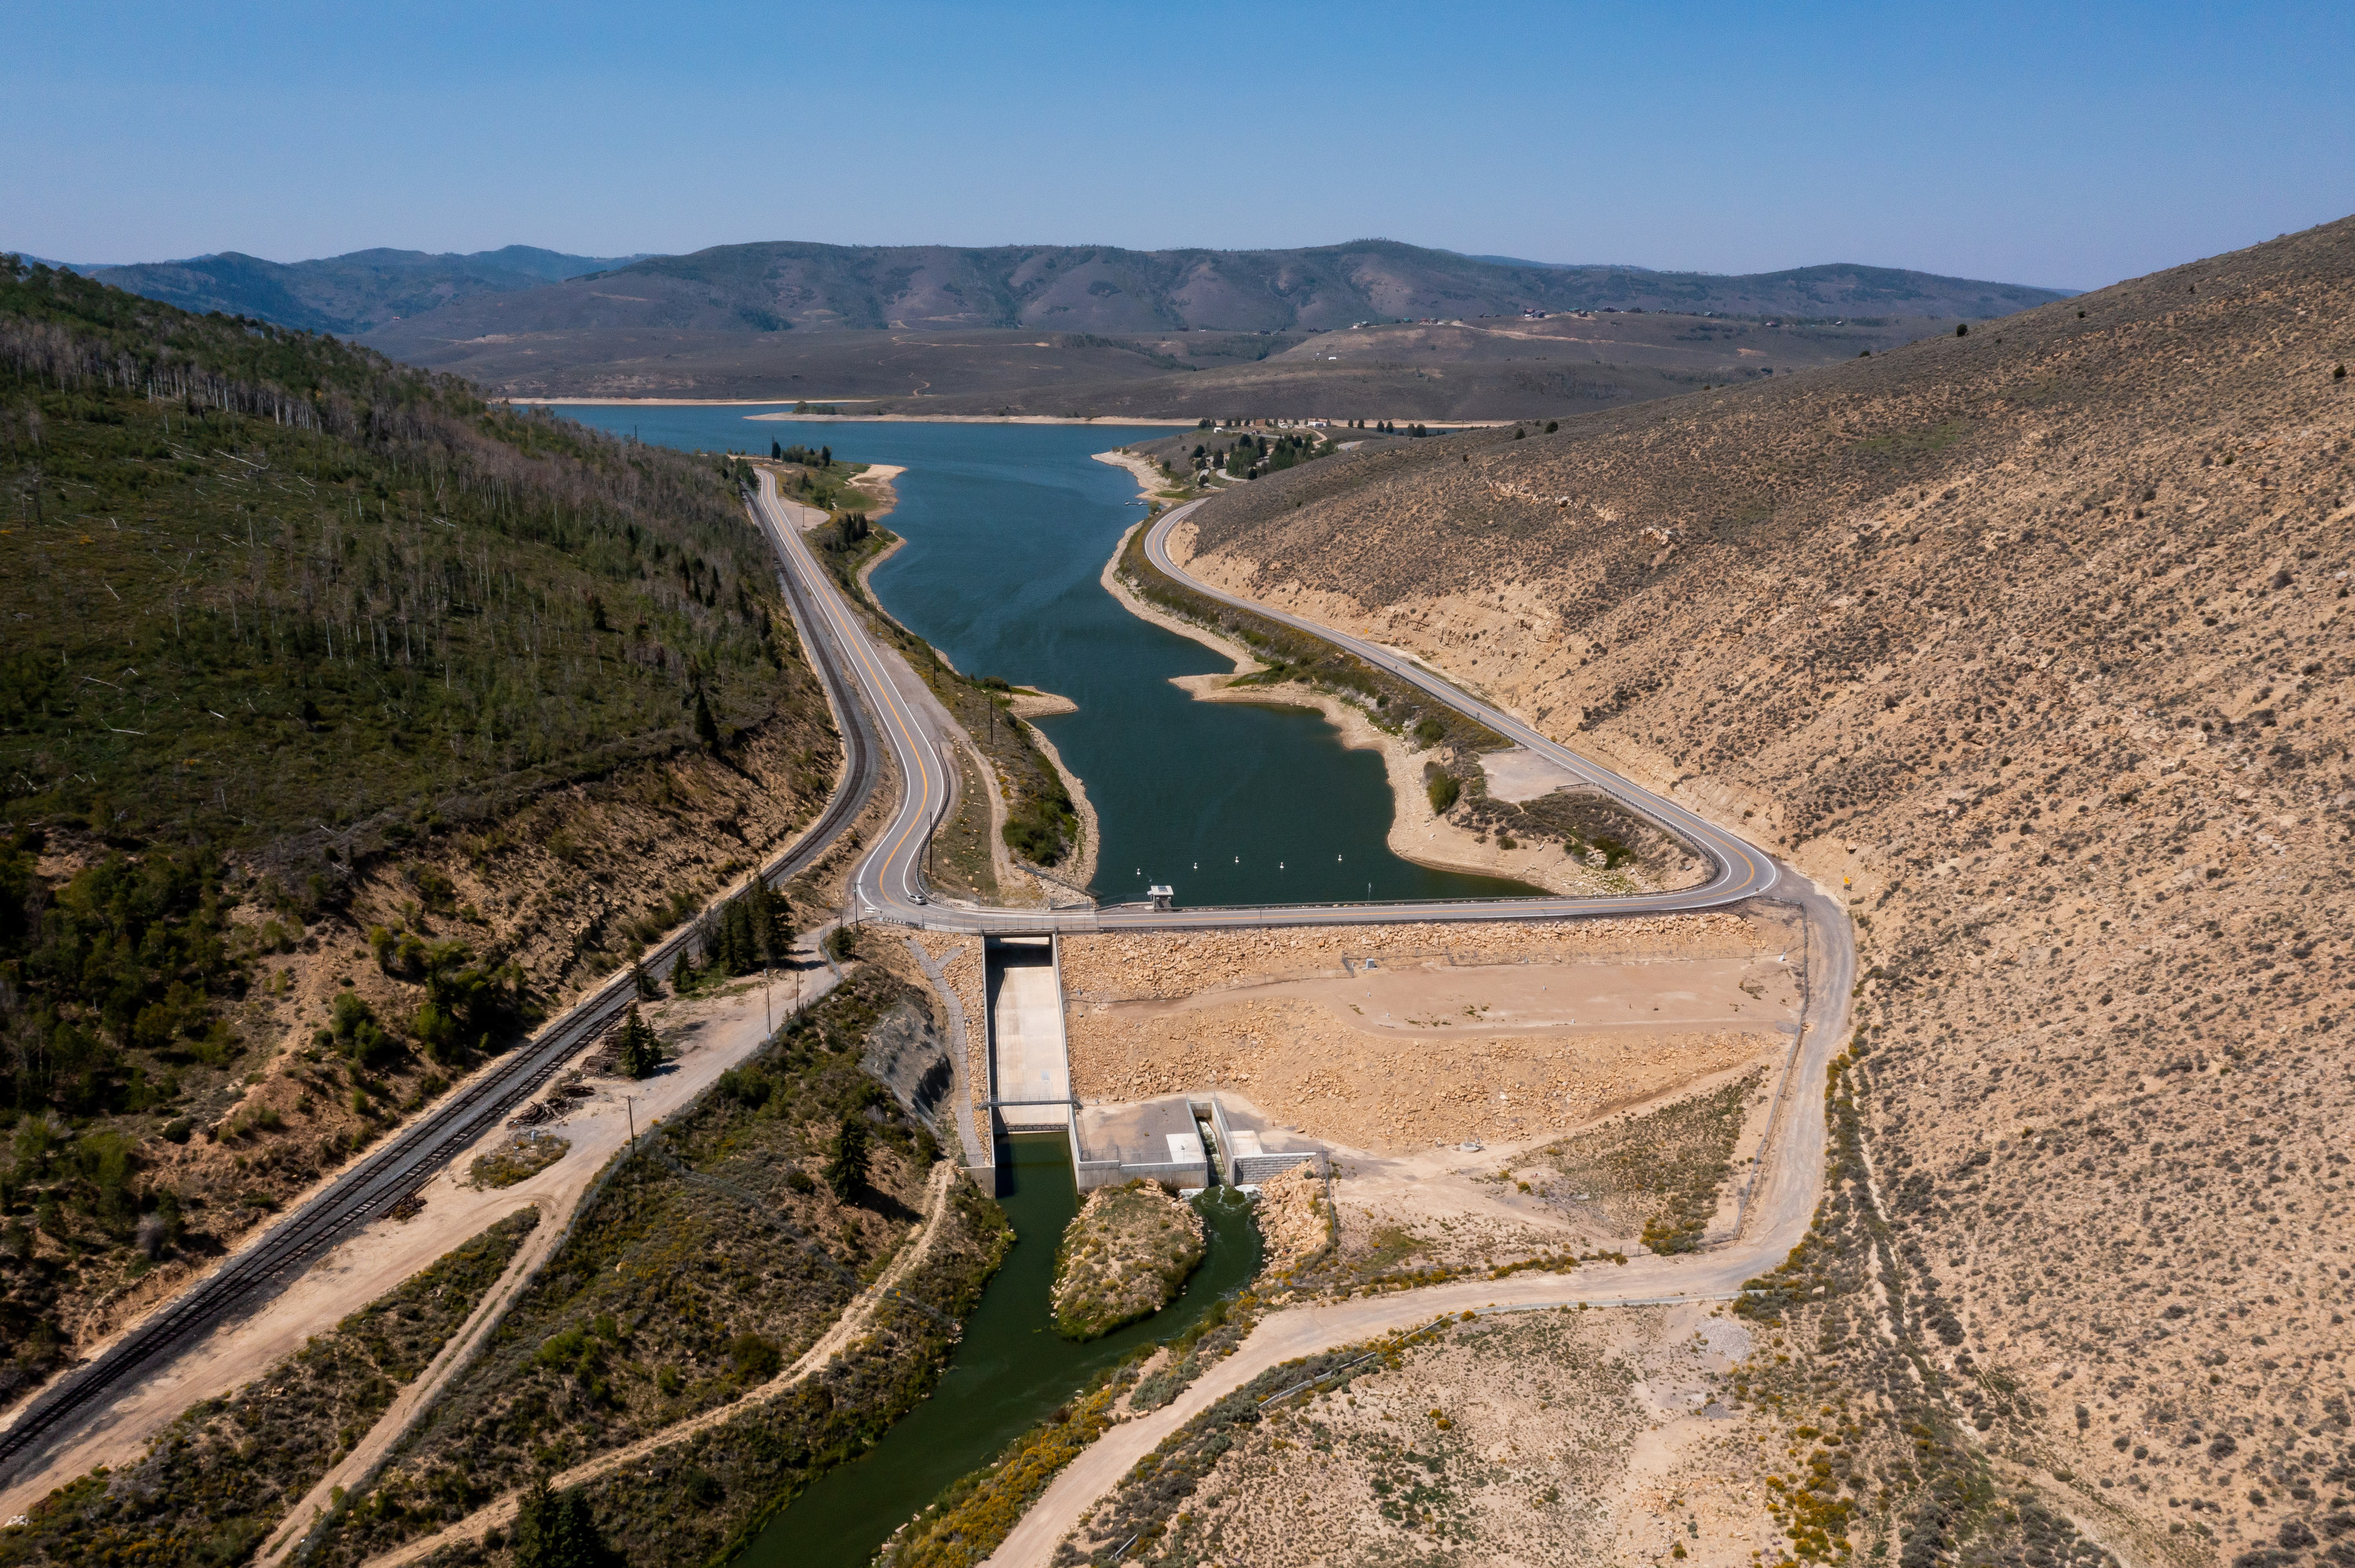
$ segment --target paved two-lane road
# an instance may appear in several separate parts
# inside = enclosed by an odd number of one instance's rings
[[[879,647],[804,540],[770,473],[762,472],[757,507],[833,649],[838,652],[906,785],[897,812],[853,882],[862,913],[929,929],[965,931],[1172,929],[1637,915],[1717,908],[1767,892],[1779,879],[1774,860],[1739,837],[1615,775],[1378,645],[1224,592],[1187,574],[1167,555],[1167,535],[1200,501],[1176,509],[1150,525],[1146,546],[1156,567],[1198,592],[1290,625],[1340,646],[1494,728],[1700,850],[1712,866],[1710,878],[1691,889],[1624,895],[1290,906],[1162,911],[1136,906],[1041,911],[976,910],[930,903],[922,873],[928,834],[949,803],[951,784],[933,725],[891,675],[898,656]]]

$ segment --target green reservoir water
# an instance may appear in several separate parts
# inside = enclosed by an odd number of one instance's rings
[[[1229,667],[1203,646],[1129,616],[1101,587],[1099,573],[1126,528],[1144,516],[1131,475],[1091,456],[1156,431],[1133,428],[748,421],[741,408],[578,408],[562,411],[589,424],[687,450],[767,451],[770,441],[830,446],[844,460],[902,465],[899,506],[885,524],[909,541],[872,578],[884,605],[969,674],[995,675],[1073,698],[1081,711],[1039,723],[1085,785],[1103,822],[1097,891],[1108,900],[1142,898],[1149,884],[1170,883],[1185,905],[1492,896],[1529,891],[1511,882],[1423,869],[1391,854],[1385,842],[1393,807],[1379,758],[1343,749],[1334,730],[1313,712],[1194,703],[1168,680]],[[957,1478],[979,1467],[1132,1348],[1175,1335],[1257,1270],[1258,1234],[1242,1199],[1216,1192],[1201,1200],[1210,1236],[1205,1261],[1179,1298],[1156,1317],[1083,1347],[1060,1340],[1049,1326],[1049,1292],[1057,1242],[1079,1205],[1063,1135],[1018,1137],[1000,1148],[1012,1189],[1001,1199],[1020,1239],[985,1292],[936,1393],[865,1456],[822,1477],[738,1557],[735,1568],[862,1568],[889,1534]]]
[[[1131,475],[1090,455],[1162,430],[1116,427],[848,423],[748,420],[745,408],[588,408],[560,410],[588,424],[689,450],[767,451],[771,440],[831,447],[844,460],[901,465],[900,503],[885,525],[909,541],[872,578],[884,605],[969,674],[1000,676],[1072,698],[1081,711],[1039,723],[1084,783],[1103,823],[1096,891],[1107,901],[1141,899],[1153,883],[1173,885],[1181,906],[1494,896],[1530,891],[1508,881],[1423,868],[1391,854],[1386,841],[1393,806],[1379,757],[1343,749],[1333,728],[1310,711],[1195,703],[1168,680],[1230,667],[1204,646],[1131,617],[1103,589],[1098,576],[1124,530],[1144,516]]]
[[[1067,1139],[1062,1134],[1017,1136],[999,1145],[1012,1187],[1000,1200],[1019,1238],[975,1311],[932,1397],[893,1427],[873,1450],[822,1476],[735,1559],[733,1568],[863,1568],[890,1534],[957,1478],[981,1466],[1079,1390],[1088,1378],[1138,1347],[1180,1332],[1222,1295],[1241,1286],[1258,1269],[1259,1244],[1247,1199],[1217,1188],[1196,1201],[1208,1229],[1205,1259],[1179,1297],[1158,1315],[1083,1345],[1062,1340],[1049,1325],[1049,1296],[1058,1240],[1078,1208]]]

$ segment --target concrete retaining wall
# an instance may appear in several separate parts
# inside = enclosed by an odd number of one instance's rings
[[[1321,1176],[1327,1173],[1327,1156],[1320,1150],[1269,1153],[1242,1157],[1229,1161],[1229,1182],[1235,1186],[1255,1185],[1297,1165],[1308,1164]]]
[[[1078,1184],[1082,1191],[1096,1187],[1116,1185],[1140,1178],[1179,1188],[1199,1188],[1209,1185],[1209,1167],[1207,1160],[1143,1164],[1090,1161],[1077,1166]]]

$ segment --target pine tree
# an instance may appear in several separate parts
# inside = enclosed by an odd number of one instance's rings
[[[537,1478],[521,1500],[516,1526],[514,1557],[515,1568],[623,1568],[623,1559],[604,1543],[581,1489],[575,1487],[557,1493],[544,1476]]]
[[[661,994],[658,984],[645,968],[641,960],[633,959],[632,974],[634,991],[638,1000],[648,1001],[658,1000]]]
[[[660,1040],[643,1018],[636,1004],[633,1002],[626,1012],[615,1047],[616,1069],[631,1079],[643,1079],[653,1075],[665,1057]]]
[[[868,1127],[862,1113],[853,1112],[843,1117],[822,1175],[839,1199],[847,1202],[865,1187],[869,1174],[870,1145]]]
[[[770,890],[763,885],[759,887],[760,900],[757,926],[765,959],[772,963],[783,961],[791,953],[794,936],[790,903],[783,893]]]
[[[719,729],[702,690],[698,687],[695,692],[694,726],[698,740],[709,750],[715,754],[720,751],[720,737]]]
[[[723,973],[733,976],[748,973],[758,966],[758,953],[751,910],[748,897],[740,897],[730,903],[722,914],[716,965]]]

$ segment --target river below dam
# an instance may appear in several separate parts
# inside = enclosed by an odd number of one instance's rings
[[[880,602],[967,674],[998,676],[1071,698],[1080,711],[1037,721],[1085,786],[1102,823],[1096,893],[1107,902],[1142,899],[1151,884],[1172,885],[1182,906],[1485,897],[1529,892],[1515,882],[1415,865],[1391,853],[1386,842],[1394,807],[1380,757],[1344,748],[1334,727],[1311,710],[1196,702],[1169,680],[1231,668],[1208,647],[1129,615],[1102,587],[1099,575],[1125,529],[1145,517],[1132,474],[1091,455],[1167,431],[1140,427],[761,421],[746,407],[578,407],[559,412],[599,428],[688,450],[768,451],[770,442],[831,446],[838,460],[902,466],[897,508],[882,524],[908,541],[871,578]]]
[[[1059,1237],[1080,1207],[1066,1137],[1052,1133],[1020,1135],[1000,1142],[1002,1204],[1019,1238],[980,1299],[932,1396],[890,1429],[873,1449],[820,1477],[732,1560],[731,1568],[864,1568],[889,1536],[958,1478],[989,1462],[1012,1440],[1077,1393],[1091,1378],[1140,1347],[1181,1332],[1219,1299],[1247,1282],[1259,1267],[1259,1240],[1247,1199],[1229,1189],[1213,1189],[1194,1201],[1206,1222],[1205,1258],[1176,1299],[1153,1317],[1082,1345],[1060,1338],[1050,1324],[1048,1301]]]

